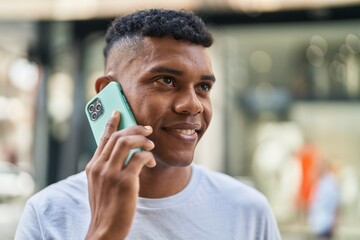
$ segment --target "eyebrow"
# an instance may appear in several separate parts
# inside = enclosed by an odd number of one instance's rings
[[[183,76],[184,74],[183,72],[172,68],[161,66],[157,67],[155,67],[151,69],[150,68],[150,72],[157,73],[165,73],[172,74],[178,76]],[[201,80],[204,80],[211,81],[215,82],[216,80],[214,75],[201,75]]]

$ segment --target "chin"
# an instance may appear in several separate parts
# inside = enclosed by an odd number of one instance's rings
[[[173,154],[165,156],[157,155],[159,154],[154,153],[154,156],[158,165],[159,163],[161,166],[168,167],[187,167],[191,165],[193,161],[194,154],[192,153],[181,153]]]

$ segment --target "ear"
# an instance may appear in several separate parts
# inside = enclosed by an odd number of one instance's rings
[[[107,86],[111,81],[115,81],[109,76],[103,76],[101,77],[100,77],[96,80],[95,85],[95,89],[98,94],[105,86]]]

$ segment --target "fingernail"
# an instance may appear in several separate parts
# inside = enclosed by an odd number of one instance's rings
[[[152,130],[152,127],[150,126],[144,126],[144,128],[148,130]]]
[[[149,167],[155,167],[156,165],[156,161],[152,161]]]
[[[118,112],[119,111],[113,110],[112,115],[112,117],[116,117]]]
[[[149,140],[148,140],[152,145],[153,148],[155,145],[153,141]]]

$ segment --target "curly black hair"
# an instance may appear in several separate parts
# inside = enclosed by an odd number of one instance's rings
[[[210,47],[214,41],[210,32],[209,32],[202,19],[190,11],[180,10],[181,11],[158,9],[150,9],[148,10],[143,10],[121,17],[116,18],[109,27],[105,36],[106,44],[104,51],[105,61],[107,58],[110,50],[114,44],[124,39],[130,39],[138,37],[142,38],[145,37],[161,37],[170,36],[177,40],[183,40],[206,47]]]

